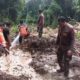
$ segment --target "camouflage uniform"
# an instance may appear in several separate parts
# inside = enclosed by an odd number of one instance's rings
[[[38,21],[37,32],[38,30],[38,36],[41,37],[42,37],[44,24],[44,15],[42,14],[40,14]]]
[[[68,50],[72,50],[74,41],[74,30],[72,26],[70,24],[66,23],[66,24],[67,25],[62,28],[60,25],[57,38],[56,45],[58,46],[57,55],[58,63],[60,67],[64,72],[64,75],[67,76],[68,76],[69,72],[69,63],[72,57],[72,55],[68,55]]]

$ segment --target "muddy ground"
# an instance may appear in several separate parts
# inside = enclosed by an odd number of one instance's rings
[[[57,29],[53,30],[49,28],[48,28],[44,29],[44,31],[43,38],[39,39],[37,36],[37,33],[32,32],[30,37],[29,38],[24,40],[22,46],[18,46],[14,49],[10,50],[10,54],[7,56],[4,55],[0,57],[0,80],[65,80],[64,75],[63,77],[63,73],[61,74],[57,73],[56,70],[60,68],[59,67],[57,63],[56,53],[55,44]],[[69,80],[80,80],[80,66],[78,61],[78,63],[74,62],[76,63],[71,64],[72,66],[70,68]],[[77,39],[75,44],[75,46],[78,50],[79,52],[80,46],[80,45]],[[76,53],[75,55],[77,56]],[[77,63],[78,65],[76,65]]]

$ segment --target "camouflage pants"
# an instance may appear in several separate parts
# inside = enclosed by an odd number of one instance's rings
[[[69,72],[69,63],[72,58],[72,55],[69,56],[68,54],[68,50],[70,50],[66,48],[64,49],[58,48],[57,53],[57,57],[58,63],[61,69],[64,70],[64,75],[67,76],[68,76]]]
[[[41,37],[42,37],[43,31],[43,27],[39,26],[41,27],[37,27],[38,36]]]

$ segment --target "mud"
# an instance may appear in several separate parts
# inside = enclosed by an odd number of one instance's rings
[[[56,51],[55,46],[56,34],[55,35],[54,32],[56,33],[56,31],[58,30],[53,31],[51,28],[49,33],[49,29],[45,29],[44,31],[43,38],[41,39],[38,38],[36,34],[35,36],[36,33],[31,35],[27,40],[26,38],[23,42],[23,45],[22,46],[18,46],[14,49],[10,51],[10,54],[6,56],[4,55],[3,54],[0,58],[0,80],[65,80],[65,78],[61,72],[61,74],[57,73],[57,69],[59,69],[59,67],[57,63]],[[80,80],[80,67],[75,65],[76,66],[72,65],[70,68],[70,70],[69,79],[67,80]],[[80,49],[79,46],[80,46],[78,43],[75,45],[78,50]],[[79,63],[78,64],[79,66]]]

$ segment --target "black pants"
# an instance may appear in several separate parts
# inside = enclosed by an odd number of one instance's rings
[[[43,28],[44,27],[40,26],[38,27],[37,28],[38,35],[41,39],[43,32]]]
[[[19,39],[19,44],[22,44],[22,36],[20,36]]]
[[[72,58],[72,55],[70,56],[69,57],[67,51],[70,49],[64,49],[58,48],[57,55],[58,63],[61,69],[64,70],[64,75],[67,76],[68,76],[69,72],[69,63]]]

